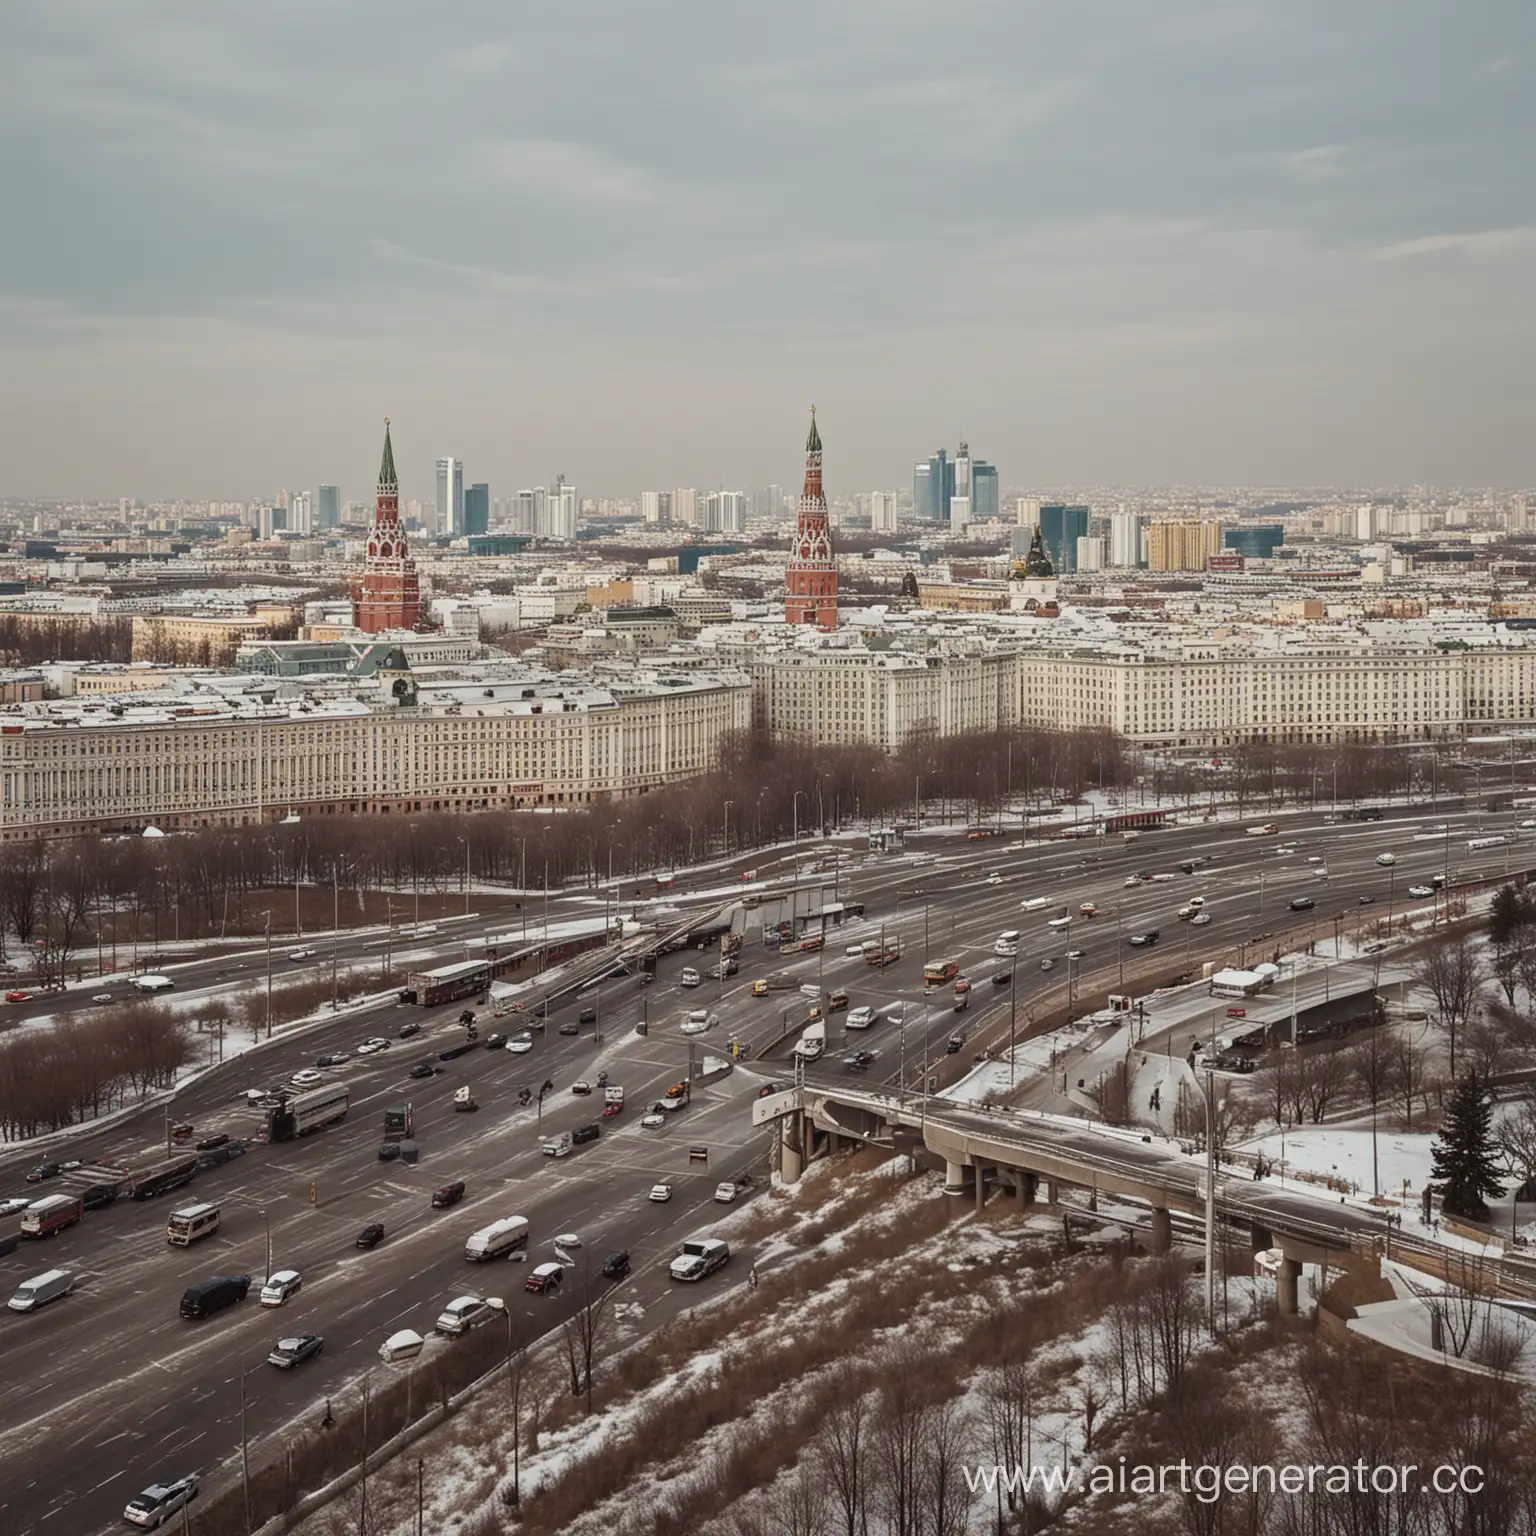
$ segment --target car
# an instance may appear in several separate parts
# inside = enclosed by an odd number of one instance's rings
[[[374,1054],[383,1049],[383,1042],[370,1039],[359,1043],[356,1049],[356,1055],[363,1056]]]
[[[493,1033],[488,1037],[484,1043],[485,1048],[489,1050],[503,1049],[507,1043],[505,1035],[498,1033]]]
[[[1291,899],[1289,903],[1290,910],[1298,912],[1312,910],[1316,904],[1312,897],[1300,896]]]
[[[572,1143],[578,1145],[598,1139],[601,1133],[600,1126],[594,1122],[573,1129],[571,1133]]]
[[[621,1250],[606,1255],[602,1263],[601,1272],[604,1277],[614,1280],[622,1280],[630,1275],[632,1266],[628,1251]]]
[[[457,1204],[463,1198],[465,1191],[465,1183],[461,1180],[448,1183],[434,1191],[431,1200],[432,1209],[447,1209]]]
[[[670,1201],[673,1193],[673,1185],[669,1182],[660,1182],[652,1186],[648,1197],[651,1202],[660,1203]]]
[[[991,978],[992,985],[1000,987],[1009,985],[1012,981],[1013,977],[1013,972],[1010,970],[995,972]]]
[[[761,1098],[786,1090],[791,1084],[780,1082],[771,1082],[760,1087],[757,1096]]]
[[[295,1087],[303,1087],[312,1086],[323,1081],[323,1073],[316,1068],[304,1068],[293,1074],[290,1081]]]
[[[349,1059],[348,1054],[343,1052],[324,1053],[316,1059],[316,1067],[321,1068],[327,1068],[345,1064]]]
[[[1293,845],[1281,845],[1275,847],[1273,851],[1276,855],[1289,855],[1296,853],[1296,847]]]
[[[679,979],[680,985],[686,988],[696,987],[701,984],[701,976],[698,970],[691,966],[683,968]]]
[[[601,1112],[602,1118],[611,1118],[615,1117],[621,1113],[623,1109],[623,1101],[607,1102]]]
[[[1309,865],[1321,865],[1325,863],[1324,857],[1320,855],[1311,855],[1306,858],[1305,862]]]
[[[1418,899],[1427,898],[1434,896],[1434,888],[1428,885],[1418,884],[1409,887],[1408,896]]]
[[[398,1142],[385,1142],[380,1145],[377,1155],[379,1162],[390,1162],[400,1159],[400,1148]]]
[[[5,1001],[9,1003],[22,1003],[31,1000],[33,994],[24,990],[16,989],[5,992]]]
[[[1357,904],[1362,906],[1366,905],[1375,904],[1376,898],[1374,895],[1366,893],[1360,895],[1357,899]]]
[[[758,978],[752,984],[751,993],[752,997],[767,997],[771,991],[768,981],[764,978]]]
[[[578,1018],[579,1024],[595,1024],[597,1020],[597,1010],[591,1007],[581,1009]]]
[[[382,1223],[375,1222],[364,1226],[359,1233],[355,1241],[355,1246],[360,1249],[368,1250],[377,1246],[383,1239],[385,1235],[385,1230]]]
[[[959,1052],[963,1048],[964,1042],[964,1036],[956,1032],[950,1036],[946,1044],[946,1054],[954,1054]]]
[[[570,1090],[573,1095],[582,1096],[589,1096],[593,1090],[591,1084],[585,1080],[578,1080],[572,1083]]]
[[[129,1502],[123,1513],[124,1522],[140,1528],[156,1528],[176,1514],[198,1494],[199,1477],[189,1474],[176,1480],[153,1484]]]
[[[1004,882],[1002,875],[996,871],[992,871],[986,878],[986,884],[994,886],[999,885]]]
[[[680,1101],[687,1098],[689,1090],[687,1082],[680,1081],[668,1086],[664,1093],[664,1099],[671,1101]]]
[[[557,1234],[552,1241],[556,1247],[571,1250],[579,1249],[582,1245],[580,1235],[573,1232],[568,1232],[561,1234]]]
[[[113,993],[107,992],[92,994],[91,1002],[99,1004],[107,1004],[114,1001]]]
[[[845,1021],[845,1026],[850,1029],[863,1029],[872,1026],[875,1020],[875,1013],[872,1007],[865,1005],[861,1005],[850,1010]]]
[[[66,1159],[60,1162],[60,1166],[61,1170],[67,1172],[79,1170],[83,1165],[82,1159]]]
[[[1384,852],[1376,857],[1375,863],[1380,867],[1393,867],[1396,863],[1396,859],[1395,855],[1389,852]]]
[[[1202,926],[1209,925],[1212,921],[1212,917],[1209,912],[1201,911],[1195,914],[1191,921],[1191,926]]]
[[[302,962],[316,957],[318,953],[316,949],[300,947],[288,952],[287,957],[291,962]]]
[[[1067,950],[1065,958],[1074,961],[1079,961],[1086,958],[1086,953],[1081,947]]]
[[[1052,969],[1054,964],[1054,959],[1050,957],[1043,957],[1039,963],[1039,968],[1043,971],[1048,971]]]
[[[32,1184],[44,1182],[60,1176],[62,1169],[61,1165],[55,1161],[47,1161],[36,1166],[25,1175],[25,1182]]]
[[[550,1294],[557,1291],[563,1279],[564,1268],[560,1263],[547,1262],[536,1266],[525,1282],[525,1291],[541,1294]]]
[[[410,1078],[419,1080],[431,1078],[435,1075],[438,1069],[432,1062],[421,1062],[411,1068],[408,1074]]]
[[[380,1357],[387,1363],[420,1355],[426,1342],[421,1335],[410,1329],[403,1329],[389,1336],[379,1350]]]
[[[851,945],[845,947],[844,953],[846,958],[858,958],[862,957],[863,951],[863,945]]]
[[[579,1026],[576,1022],[567,1020],[563,1022],[559,1025],[557,1033],[561,1036],[571,1037],[579,1034]]]
[[[1128,945],[1132,947],[1147,947],[1156,942],[1148,933],[1132,933],[1127,940]]]
[[[1180,921],[1188,921],[1192,919],[1195,914],[1196,909],[1188,905],[1186,905],[1178,909],[1176,916]]]
[[[499,1298],[483,1298],[472,1295],[462,1295],[449,1302],[434,1324],[434,1331],[450,1338],[460,1336],[488,1322],[503,1312],[503,1305]]]
[[[199,1140],[196,1144],[196,1151],[210,1151],[227,1145],[231,1139],[227,1133],[217,1133]]]
[[[722,960],[710,969],[708,973],[710,979],[721,980],[737,974],[739,970],[739,962],[733,955]]]
[[[302,1288],[302,1278],[300,1272],[290,1269],[276,1271],[270,1275],[262,1289],[259,1300],[262,1306],[282,1306]]]
[[[1127,877],[1123,883],[1124,888],[1133,888],[1139,886],[1142,882],[1141,877],[1137,875],[1132,875]]]
[[[414,1021],[408,1021],[398,1029],[398,1038],[405,1039],[413,1038],[421,1033],[421,1024]]]
[[[641,1128],[650,1129],[655,1129],[663,1127],[667,1124],[667,1115],[653,1109],[640,1119],[639,1124]]]
[[[33,1202],[27,1197],[9,1197],[0,1200],[0,1218],[18,1214]]]
[[[717,1018],[704,1009],[698,1009],[690,1012],[680,1026],[680,1033],[687,1035],[697,1035],[706,1032],[714,1022],[718,1022]]]
[[[721,1239],[692,1239],[684,1242],[680,1254],[670,1263],[669,1272],[672,1279],[687,1282],[700,1280],[724,1265],[729,1259],[729,1245]]]
[[[847,992],[842,990],[834,990],[828,999],[827,1006],[828,1013],[842,1011],[848,1009],[850,1000]]]
[[[855,1052],[844,1058],[844,1066],[853,1070],[861,1070],[870,1066],[876,1059],[875,1053],[866,1049]]]
[[[505,1048],[511,1054],[526,1054],[532,1050],[534,1043],[534,1039],[531,1031],[524,1030],[508,1039]]]
[[[323,1346],[323,1337],[313,1334],[301,1334],[279,1340],[267,1357],[267,1363],[279,1368],[290,1369],[319,1354]]]
[[[716,1203],[733,1203],[738,1193],[736,1183],[725,1181],[718,1184],[714,1192],[713,1198]]]
[[[108,1207],[115,1203],[119,1196],[119,1187],[111,1184],[96,1184],[90,1186],[81,1193],[82,1210],[93,1211]]]

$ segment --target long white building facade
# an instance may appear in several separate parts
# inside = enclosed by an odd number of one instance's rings
[[[256,824],[290,815],[377,815],[581,805],[644,793],[709,770],[726,735],[751,726],[750,682],[744,674],[688,672],[635,677],[603,686],[555,681],[465,681],[423,684],[405,705],[297,695],[271,703],[193,697],[168,703],[30,706],[0,715],[0,840],[90,831]]]

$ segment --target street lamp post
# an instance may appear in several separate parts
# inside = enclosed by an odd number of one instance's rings
[[[727,799],[724,804],[723,853],[725,857],[729,858],[729,850],[730,812],[734,804],[733,800]]]
[[[263,913],[265,921],[265,985],[266,1003],[265,1014],[266,1038],[270,1041],[272,1034],[272,961],[271,938],[271,911],[267,910]]]

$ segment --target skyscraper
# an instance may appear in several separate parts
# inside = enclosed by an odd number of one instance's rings
[[[1119,509],[1111,517],[1109,563],[1111,567],[1126,569],[1138,568],[1143,564],[1142,549],[1145,519],[1139,514]]]
[[[490,497],[487,483],[475,483],[465,491],[463,524],[461,532],[465,535],[485,534],[489,531]]]
[[[699,498],[696,488],[679,488],[673,493],[672,514],[674,520],[691,526],[699,525]]]
[[[452,457],[443,457],[436,460],[436,533],[441,536],[453,536],[462,533],[464,501],[463,470],[462,462]]]
[[[414,627],[420,617],[420,592],[414,561],[409,555],[406,537],[398,516],[398,487],[388,417],[377,490],[375,520],[367,543],[364,573],[356,604],[357,625],[366,633],[373,634],[389,629]]]
[[[935,497],[932,466],[930,462],[925,460],[915,464],[913,474],[913,501],[915,517],[920,520],[930,521],[934,518]]]
[[[974,521],[994,521],[1000,517],[1000,495],[997,468],[987,461],[973,460],[971,470],[972,494],[972,516]]]
[[[1190,521],[1186,522],[1153,522],[1148,529],[1148,569],[1159,572],[1204,571],[1208,557],[1221,553],[1222,526],[1217,522]]]
[[[661,506],[663,493],[655,491],[642,491],[641,496],[641,515],[645,523],[653,525],[658,524],[663,520]]]
[[[709,530],[731,533],[741,533],[745,531],[747,497],[743,492],[722,491],[708,494],[705,505],[705,524]]]
[[[962,439],[953,466],[953,487],[949,502],[949,522],[952,530],[959,530],[972,521],[972,482],[971,478],[972,462],[968,444]]]
[[[537,528],[542,537],[571,541],[576,538],[579,506],[576,487],[565,482],[563,475],[558,475],[554,486],[545,494],[540,487],[534,496],[544,495],[543,517]]]
[[[837,629],[837,568],[829,535],[827,505],[822,482],[822,448],[813,407],[806,447],[806,470],[798,514],[796,534],[787,566],[785,615],[787,623],[812,624],[827,631]]]
[[[520,534],[534,535],[542,531],[545,494],[544,487],[521,490],[516,497],[513,520],[513,531]]]
[[[899,507],[897,492],[873,492],[870,497],[871,531],[878,533],[895,533],[898,527]]]
[[[922,463],[914,467],[914,504],[917,517],[922,520],[948,522],[951,516],[951,502],[955,492],[955,466],[948,458],[946,450],[941,448],[926,464],[926,475]]]
[[[1082,506],[1069,506],[1055,504],[1041,506],[1039,513],[1039,524],[1044,548],[1059,576],[1076,571],[1077,539],[1088,535],[1089,508]]]
[[[341,518],[341,503],[339,487],[335,485],[320,485],[315,492],[316,528],[320,530],[326,530],[339,526]]]
[[[290,499],[286,524],[288,530],[306,537],[313,533],[314,525],[313,499],[309,492],[301,492],[293,495]]]

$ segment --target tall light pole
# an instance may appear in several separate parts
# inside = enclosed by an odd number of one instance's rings
[[[265,948],[266,1038],[270,1041],[272,1034],[272,961],[271,938],[271,910],[265,910],[263,914],[265,921]]]
[[[734,804],[733,800],[727,799],[724,804],[723,854],[728,858],[729,851],[730,812]]]
[[[1009,1047],[1010,1091],[1016,1087],[1016,1063],[1015,1059],[1016,1037],[1016,1019],[1017,957],[1015,957],[1015,963],[1010,973],[1010,1016]]]
[[[462,838],[457,840],[463,845],[465,853],[464,886],[465,908],[464,914],[466,919],[470,916],[471,851],[469,838]]]

